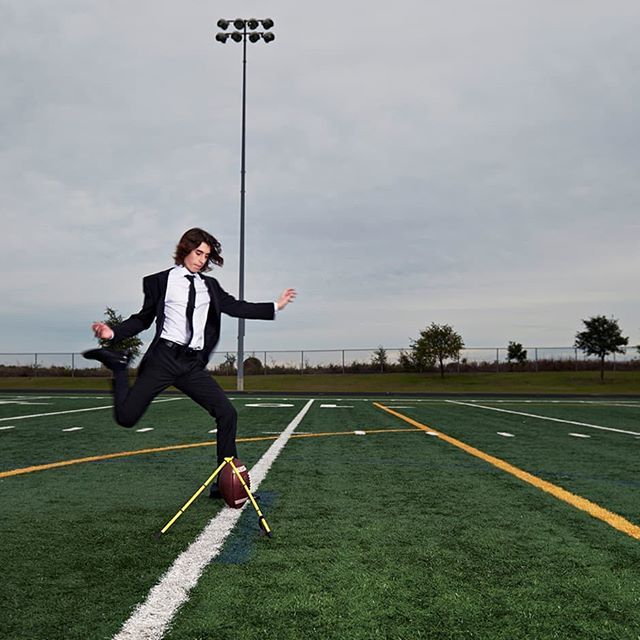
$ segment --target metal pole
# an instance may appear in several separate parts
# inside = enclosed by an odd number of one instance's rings
[[[243,61],[242,84],[242,124],[241,147],[241,182],[240,205],[240,253],[239,276],[239,299],[244,301],[244,256],[245,234],[245,155],[246,115],[246,58],[247,36],[247,26],[245,21],[243,36]],[[238,346],[237,391],[244,391],[244,346],[245,324],[244,318],[238,319]]]
[[[75,366],[74,353],[72,353],[71,356],[71,373],[72,377],[75,377]]]

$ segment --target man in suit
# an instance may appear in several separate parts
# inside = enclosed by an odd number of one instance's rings
[[[201,405],[217,422],[217,456],[219,464],[225,457],[236,456],[237,412],[221,388],[206,370],[207,362],[220,337],[221,313],[240,318],[271,320],[297,296],[294,289],[286,289],[276,302],[251,303],[236,299],[224,291],[216,279],[202,274],[214,265],[223,266],[219,241],[198,227],[184,232],[176,248],[173,268],[143,278],[144,301],[141,310],[113,328],[101,322],[92,323],[92,328],[96,337],[116,343],[149,328],[155,318],[156,326],[155,335],[139,366],[137,379],[130,389],[128,379],[129,355],[108,348],[94,349],[84,352],[86,358],[99,361],[113,371],[114,414],[117,424],[130,428],[136,424],[154,398],[171,384]]]

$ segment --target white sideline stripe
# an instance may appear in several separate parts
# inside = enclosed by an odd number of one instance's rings
[[[69,432],[78,431],[83,429],[83,427],[69,427],[71,428],[62,429],[63,432]]]
[[[497,436],[498,435],[505,437],[515,437],[515,435],[511,433],[507,432],[497,432]]]
[[[8,430],[13,429],[16,427],[12,425],[10,426],[4,426],[0,427],[0,430]]]
[[[591,438],[591,436],[587,434],[575,433],[570,433],[567,435],[580,438]]]
[[[182,553],[176,559],[172,565],[148,594],[147,599],[136,607],[133,613],[113,640],[158,640],[162,637],[175,614],[183,603],[187,601],[191,589],[195,587],[203,571],[219,553],[226,538],[234,527],[247,503],[240,509],[225,507],[212,519],[194,542]],[[271,466],[313,403],[313,398],[304,407],[274,442],[250,471],[252,490],[257,490]]]
[[[148,427],[144,428],[136,429],[136,432],[142,433],[154,430],[154,428],[152,427]]]
[[[458,401],[447,400],[448,403],[467,406],[476,408],[517,415],[544,420],[556,422],[565,424],[569,424],[602,430],[626,434],[640,436],[640,432],[619,429],[575,421],[561,419],[545,416],[521,412],[482,405]]]
[[[0,418],[0,422],[25,419],[58,415],[63,415],[75,413],[93,411],[97,410],[112,409],[114,405],[107,405],[105,406],[95,407],[63,411],[35,414],[5,418]],[[157,400],[154,400],[153,403],[171,402],[177,400],[181,400],[185,399],[181,397],[179,398],[173,398]]]

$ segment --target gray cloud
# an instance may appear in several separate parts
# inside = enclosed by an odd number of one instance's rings
[[[254,348],[307,348],[401,346],[431,321],[452,323],[474,345],[503,345],[511,339],[540,344],[570,344],[583,316],[612,313],[637,343],[640,330],[640,307],[634,295],[638,263],[640,135],[635,109],[640,97],[638,32],[640,9],[631,1],[565,3],[543,2],[427,3],[402,0],[388,7],[355,2],[314,4],[277,0],[268,7],[253,0],[242,6],[246,14],[270,12],[276,21],[277,42],[250,46],[248,70],[247,296],[257,300],[272,297],[284,286],[296,285],[301,298],[272,325],[251,323],[247,341]],[[77,350],[88,345],[88,325],[109,304],[128,314],[140,307],[140,276],[168,266],[175,241],[188,226],[205,226],[222,240],[227,264],[219,276],[226,289],[237,291],[241,47],[214,43],[217,17],[235,17],[237,3],[169,2],[59,2],[55,9],[36,1],[3,3],[0,69],[5,99],[0,107],[2,271],[20,278],[3,277],[0,292],[11,304],[0,317],[0,349]],[[233,347],[234,323],[227,321],[223,345]]]

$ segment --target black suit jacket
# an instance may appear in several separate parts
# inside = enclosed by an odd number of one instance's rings
[[[222,289],[216,278],[201,275],[208,289],[210,297],[210,302],[204,334],[204,346],[201,357],[205,365],[220,338],[221,312],[237,318],[274,320],[275,311],[273,302],[261,303],[251,303],[238,300]],[[156,332],[149,349],[139,365],[142,370],[148,352],[159,340],[164,324],[164,309],[168,278],[171,269],[167,270],[147,276],[143,280],[144,301],[141,310],[113,328],[114,334],[113,343],[135,335],[149,328],[155,317],[156,323]]]

